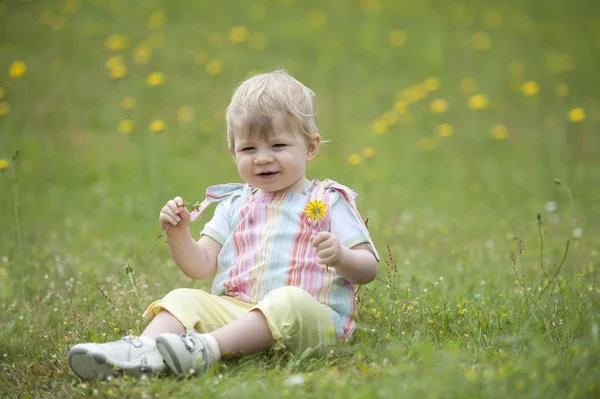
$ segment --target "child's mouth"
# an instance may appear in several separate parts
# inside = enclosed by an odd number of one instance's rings
[[[261,172],[263,173],[259,173],[258,176],[259,178],[267,180],[272,179],[278,175],[280,173],[278,172]]]

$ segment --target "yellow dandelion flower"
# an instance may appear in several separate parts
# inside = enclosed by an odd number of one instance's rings
[[[311,9],[308,13],[306,18],[308,25],[312,28],[316,29],[321,27],[325,25],[328,19],[326,13],[322,9],[314,8],[316,9]]]
[[[33,333],[33,329],[31,329],[30,328],[29,333]]]
[[[164,83],[164,74],[161,72],[153,72],[146,77],[146,83],[148,86],[153,87],[160,85]]]
[[[437,126],[436,131],[439,136],[444,137],[450,137],[453,133],[454,129],[453,126],[447,123],[445,123]]]
[[[404,101],[400,100],[401,101],[397,101],[394,105],[394,109],[398,114],[402,115],[406,113],[407,111],[407,105]]]
[[[484,10],[483,18],[486,25],[491,28],[494,29],[501,27],[503,23],[503,19],[504,19],[500,11],[496,10],[486,10],[485,12]]]
[[[152,53],[152,51],[150,47],[146,45],[142,44],[140,44],[135,48],[134,53],[134,61],[139,64],[145,64],[150,60]]]
[[[352,166],[356,166],[360,164],[362,160],[360,154],[354,153],[355,154],[351,154],[348,158],[348,163]]]
[[[408,35],[407,34],[404,30],[400,29],[394,29],[389,32],[388,38],[391,45],[395,47],[401,47],[406,43],[408,39]]]
[[[367,147],[362,150],[362,154],[365,160],[373,157],[375,153],[375,149],[372,147]]]
[[[389,126],[387,122],[382,118],[379,118],[372,123],[372,128],[375,134],[382,134],[386,132]]]
[[[152,133],[157,133],[163,131],[166,127],[166,125],[164,121],[162,120],[154,120],[150,125],[150,127],[149,128]]]
[[[415,101],[415,102],[423,99],[427,97],[428,92],[427,91],[422,84],[415,84],[411,89],[410,88],[412,97]]]
[[[21,61],[14,61],[11,65],[9,69],[9,75],[13,78],[19,78],[23,76],[26,72],[27,70],[27,66],[25,62]]]
[[[430,107],[433,112],[438,113],[442,113],[447,111],[448,107],[446,100],[442,99],[436,99],[431,102]]]
[[[255,33],[251,36],[250,43],[251,47],[257,51],[261,51],[266,49],[268,44],[268,36],[264,33],[262,33],[258,32],[260,33]]]
[[[114,57],[110,57],[105,63],[105,67],[110,70],[118,66],[123,65],[123,60],[121,56],[112,56]]]
[[[308,202],[304,210],[304,211],[308,219],[317,222],[321,219],[327,215],[328,208],[326,204],[319,200],[315,200]]]
[[[9,111],[10,110],[10,106],[8,102],[6,101],[1,101],[0,104],[0,116],[6,115]]]
[[[112,34],[106,39],[105,44],[105,48],[108,50],[123,50],[128,48],[129,44],[129,40],[127,36],[119,34]]]
[[[119,133],[123,134],[127,134],[132,132],[134,127],[134,125],[132,121],[128,119],[127,119],[120,121],[118,128]]]
[[[507,138],[508,136],[508,131],[505,125],[499,124],[498,125],[494,125],[492,128],[491,134],[493,139],[496,140],[503,140]]]
[[[460,84],[460,88],[463,92],[468,93],[472,93],[476,91],[478,87],[476,80],[472,77],[466,77],[461,80]]]
[[[576,108],[571,109],[568,114],[568,117],[571,122],[579,122],[584,120],[586,116],[585,114],[585,110],[584,109],[580,107],[576,107]]]
[[[420,139],[418,144],[420,149],[423,151],[428,152],[434,150],[437,146],[437,141],[433,138],[429,137],[425,137]]]
[[[223,64],[220,60],[216,59],[212,59],[206,64],[205,68],[205,72],[210,75],[214,76],[219,74],[222,72],[223,68]]]
[[[177,117],[180,123],[186,123],[192,120],[194,112],[192,107],[187,105],[182,105],[177,111]]]
[[[148,27],[152,29],[159,29],[163,27],[165,23],[166,19],[166,18],[164,13],[160,11],[155,11],[157,12],[152,13],[148,19],[147,24]]]
[[[153,47],[158,48],[163,46],[166,40],[164,33],[160,32],[154,32],[148,37],[147,42],[149,44]]]
[[[569,96],[569,87],[565,84],[560,84],[558,85],[557,85],[555,90],[557,95],[561,97],[565,97]]]
[[[423,83],[423,87],[429,92],[433,92],[439,89],[440,84],[439,80],[435,77],[428,77]]]
[[[131,97],[124,97],[121,101],[121,103],[120,104],[122,109],[128,111],[128,110],[132,110],[135,106],[135,99]]]
[[[120,331],[118,327],[114,327],[113,331],[116,333],[118,333]]]
[[[248,38],[249,32],[248,33],[248,28],[244,26],[235,26],[230,30],[229,35],[229,40],[233,43],[237,44],[245,42]]]
[[[487,97],[481,94],[477,94],[472,96],[468,99],[468,104],[469,108],[476,110],[478,109],[482,109],[486,108],[488,104]]]
[[[0,87],[0,99],[4,98],[5,92],[4,88]]]
[[[488,34],[484,32],[477,32],[471,37],[471,42],[474,48],[481,51],[489,49],[491,45],[491,40]]]
[[[127,67],[124,65],[117,65],[111,69],[111,73],[110,74],[111,78],[116,79],[117,79],[121,78],[127,74]]]
[[[9,165],[9,161],[7,159],[3,158],[1,158],[0,161],[0,170],[2,170],[8,167]]]
[[[539,91],[539,85],[534,81],[528,81],[524,83],[523,83],[521,87],[521,91],[523,95],[527,96],[531,96],[537,94]]]

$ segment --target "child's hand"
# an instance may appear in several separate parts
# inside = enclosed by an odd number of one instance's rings
[[[321,232],[312,238],[312,245],[316,248],[318,257],[318,264],[335,267],[342,263],[342,247],[338,239],[334,234],[327,232]]]
[[[185,207],[182,197],[176,197],[172,200],[169,200],[165,206],[161,210],[159,218],[162,230],[167,230],[167,234],[179,232],[187,230],[189,228],[190,220],[190,214]]]

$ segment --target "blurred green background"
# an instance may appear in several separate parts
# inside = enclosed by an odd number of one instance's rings
[[[65,353],[71,343],[90,338],[90,324],[116,338],[131,326],[149,301],[178,286],[207,286],[209,282],[191,283],[174,267],[162,242],[150,253],[160,232],[157,213],[166,201],[178,194],[191,201],[203,200],[206,186],[240,180],[225,147],[224,111],[235,86],[254,73],[284,68],[318,94],[318,127],[323,138],[331,140],[309,166],[309,178],[332,178],[357,190],[359,208],[382,255],[388,245],[400,265],[399,283],[402,288],[421,288],[443,275],[451,288],[444,298],[465,297],[476,291],[495,295],[517,291],[509,255],[518,236],[525,240],[524,271],[532,284],[544,275],[539,271],[536,213],[542,216],[549,265],[558,264],[567,239],[573,241],[563,273],[592,279],[599,262],[600,210],[600,8],[595,0],[549,1],[335,0],[183,1],[133,0],[0,1],[0,306],[3,338],[13,336],[11,357],[36,329],[57,329],[59,359],[66,375]],[[113,318],[109,327],[93,324],[111,309],[95,288],[103,287],[117,304],[129,304],[135,314],[130,318]],[[67,330],[51,311],[67,314],[75,308],[86,322]],[[136,272],[135,297],[121,274],[128,263]],[[210,216],[210,210],[192,227],[196,236]],[[574,194],[572,204],[565,186]]]

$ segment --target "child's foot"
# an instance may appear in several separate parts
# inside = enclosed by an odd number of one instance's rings
[[[179,376],[199,375],[209,370],[217,359],[213,346],[217,344],[209,342],[209,339],[215,339],[205,334],[200,334],[194,330],[190,330],[185,334],[161,334],[156,339],[156,345],[159,352],[173,373]]]
[[[70,349],[68,356],[69,365],[73,371],[79,378],[87,380],[92,379],[102,379],[120,372],[136,377],[146,376],[156,376],[166,369],[162,358],[155,345],[143,342],[139,337],[127,336],[118,341],[100,344],[94,343],[77,344]]]

